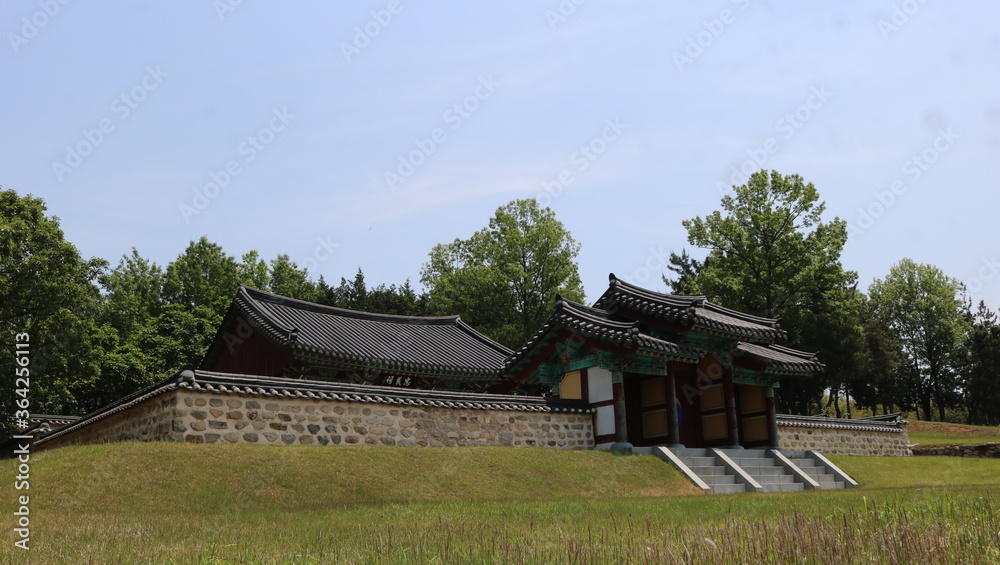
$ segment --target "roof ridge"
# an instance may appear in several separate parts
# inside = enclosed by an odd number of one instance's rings
[[[778,327],[780,323],[780,319],[753,315],[723,306],[710,301],[706,299],[702,305],[704,308],[746,321],[757,323],[764,325],[769,325],[773,327]]]
[[[245,290],[249,297],[257,301],[264,301],[284,306],[356,319],[413,325],[456,325],[460,319],[459,315],[445,316],[411,316],[376,313],[330,306],[288,297],[240,284],[241,290]]]
[[[779,352],[809,360],[815,360],[818,356],[818,352],[810,352],[794,349],[789,347],[776,344],[771,344],[767,346]]]
[[[682,295],[667,293],[663,293],[638,286],[618,278],[612,273],[609,276],[611,287],[620,286],[629,291],[654,298],[664,298],[684,303],[689,307],[696,304],[700,305],[702,303],[707,302],[707,297],[703,295]]]
[[[624,328],[637,328],[638,322],[632,321],[627,321],[613,320],[610,315],[606,310],[592,307],[559,297],[556,304],[556,311],[564,310],[582,317],[589,318],[602,323],[610,324]]]

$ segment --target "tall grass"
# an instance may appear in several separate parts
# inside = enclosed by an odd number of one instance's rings
[[[555,453],[543,450],[360,450],[308,448],[291,449],[283,462],[280,449],[132,445],[49,452],[37,465],[38,498],[32,498],[32,551],[27,555],[12,549],[12,533],[0,549],[0,563],[302,563],[374,564],[449,563],[1000,563],[1000,487],[979,481],[1000,475],[1000,461],[984,461],[965,472],[968,460],[949,458],[838,458],[836,463],[854,476],[870,475],[868,486],[853,490],[720,496],[644,496],[649,478],[668,466],[647,456],[617,457],[607,454]],[[418,461],[428,469],[473,479],[425,486],[389,481],[379,484],[386,490],[370,501],[351,491],[351,480],[372,489],[376,484],[343,472],[384,472],[383,464]],[[924,472],[949,474],[953,486],[897,488]],[[613,491],[598,492],[592,483],[573,484],[591,474],[616,486]],[[519,468],[525,481],[557,475],[542,486],[518,483]],[[13,509],[9,500],[0,500],[0,515],[10,516]],[[922,468],[920,462],[938,459],[947,467]],[[418,471],[400,469],[400,476],[421,477]],[[3,462],[0,473],[9,472],[10,462]],[[261,468],[253,481],[253,466]]]

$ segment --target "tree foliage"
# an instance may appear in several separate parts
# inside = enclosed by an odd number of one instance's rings
[[[200,306],[205,307],[221,316],[226,310],[236,292],[239,282],[239,266],[233,257],[225,253],[221,247],[203,236],[197,241],[192,241],[182,254],[167,266],[163,288],[163,302],[191,307]]]
[[[996,313],[988,309],[984,302],[980,302],[975,313],[971,315],[970,331],[966,343],[967,358],[965,364],[962,385],[965,403],[968,410],[966,424],[1000,425],[1000,324]]]
[[[550,208],[540,208],[534,199],[513,201],[497,209],[487,227],[475,233],[469,238],[435,246],[421,272],[421,281],[428,289],[430,309],[437,314],[460,314],[463,320],[495,340],[510,347],[517,347],[542,325],[554,308],[557,294],[574,301],[583,301],[584,294],[576,260],[580,247]]]
[[[417,295],[411,286],[409,280],[398,286],[394,284],[387,285],[383,284],[369,288],[366,284],[363,271],[359,268],[354,278],[349,281],[342,277],[338,287],[329,287],[321,277],[319,284],[322,295],[319,302],[330,306],[375,313],[408,316],[419,316],[427,314],[427,294]]]
[[[100,297],[95,281],[107,264],[101,259],[83,259],[74,245],[66,240],[56,217],[47,215],[43,200],[30,195],[20,196],[14,190],[0,190],[0,339],[13,350],[16,334],[27,334],[30,381],[30,409],[32,413],[76,411],[79,392],[99,376],[95,361],[93,321]],[[7,426],[14,411],[14,366],[14,355],[2,355],[0,359],[0,370],[5,376],[0,382],[0,426]]]
[[[840,256],[847,239],[847,223],[837,218],[828,222],[820,221],[825,208],[815,187],[797,175],[784,176],[775,171],[753,173],[745,185],[734,187],[735,194],[723,196],[721,203],[722,211],[684,221],[689,244],[708,250],[708,258],[698,271],[697,286],[704,293],[722,304],[767,317],[778,317],[808,301],[815,293],[849,286],[857,276],[854,272],[844,270],[840,263]]]
[[[960,364],[959,354],[971,327],[965,314],[964,287],[958,280],[947,276],[935,266],[917,263],[907,258],[894,265],[885,279],[874,281],[868,291],[877,308],[884,312],[890,327],[901,344],[911,375],[920,376],[915,382],[924,418],[930,421],[932,401],[936,404],[940,419],[944,421],[946,408],[954,404],[958,384],[956,371]]]
[[[784,176],[775,171],[760,171],[751,175],[746,184],[734,187],[734,194],[722,197],[721,210],[683,222],[690,244],[707,250],[707,257],[700,263],[685,252],[671,255],[670,270],[680,276],[674,280],[664,278],[676,293],[703,294],[719,304],[751,314],[782,319],[782,326],[789,334],[789,344],[803,349],[819,351],[828,368],[822,375],[809,380],[787,379],[782,382],[778,397],[784,410],[802,413],[819,411],[818,402],[827,386],[837,390],[850,385],[860,359],[863,340],[860,324],[860,297],[855,288],[857,274],[841,267],[840,256],[847,239],[847,223],[837,218],[825,223],[822,219],[825,208],[815,187],[797,175]]]

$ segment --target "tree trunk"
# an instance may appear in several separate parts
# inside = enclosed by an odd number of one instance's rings
[[[929,390],[924,386],[921,391],[921,405],[923,413],[925,420],[929,421],[933,421],[933,418],[931,404],[931,395]]]
[[[833,405],[837,419],[841,417],[841,413],[838,400],[839,400],[839,390],[831,389],[829,398],[827,403],[824,408],[827,409],[832,405]]]

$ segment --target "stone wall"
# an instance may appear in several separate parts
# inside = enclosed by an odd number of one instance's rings
[[[594,443],[592,414],[411,406],[301,398],[281,398],[212,393],[179,389],[163,393],[155,398],[41,444],[45,448],[68,444],[163,440],[205,443],[292,445],[332,445],[469,446],[538,446],[573,449],[593,448]]]
[[[908,435],[904,424],[900,431],[880,431],[778,426],[779,445],[784,449],[797,451],[814,450],[831,455],[876,456],[911,456]]]
[[[133,441],[181,440],[183,436],[173,429],[177,424],[175,420],[178,398],[176,392],[168,392],[124,410],[113,414],[43,443],[39,447],[44,449],[72,444],[88,444]]]
[[[921,455],[925,456],[932,455],[979,458],[1000,458],[1000,443],[987,443],[985,444],[961,445],[919,445],[913,448],[913,455]]]

